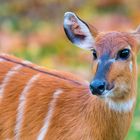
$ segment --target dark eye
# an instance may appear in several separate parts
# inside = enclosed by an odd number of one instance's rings
[[[95,50],[93,50],[93,53],[92,53],[95,61],[97,58],[97,54]]]
[[[120,51],[119,50],[117,57],[117,59],[120,59],[125,60],[129,58],[130,54],[130,50],[128,49],[124,49]]]

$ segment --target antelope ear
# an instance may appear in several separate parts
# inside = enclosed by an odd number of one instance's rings
[[[136,30],[132,32],[132,34],[135,38],[138,43],[139,46],[140,44],[140,24],[136,29]]]
[[[97,31],[93,26],[93,33],[91,33],[90,28],[90,26],[88,25],[73,13],[71,12],[66,12],[64,16],[64,29],[67,36],[69,40],[77,46],[84,49],[89,50],[91,50],[92,49],[95,42],[95,37],[97,33]]]

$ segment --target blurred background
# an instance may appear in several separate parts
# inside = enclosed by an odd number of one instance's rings
[[[12,54],[24,59],[31,61],[39,65],[55,69],[68,71],[80,76],[87,80],[91,80],[91,63],[92,57],[90,53],[82,50],[75,47],[69,42],[64,33],[63,28],[63,18],[64,12],[68,11],[72,11],[79,15],[84,20],[94,25],[98,29],[102,31],[111,30],[131,31],[137,27],[140,23],[140,0],[95,0],[97,1],[89,0],[21,0],[0,0],[0,54],[1,52]],[[139,76],[138,83],[138,94],[136,108],[134,116],[132,125],[126,140],[140,140],[140,75],[140,67],[138,67],[138,72]],[[139,55],[138,60],[140,66],[140,57]]]

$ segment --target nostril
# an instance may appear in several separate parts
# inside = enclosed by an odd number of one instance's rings
[[[99,87],[98,86],[99,90],[104,90],[105,88],[105,84],[101,85]]]

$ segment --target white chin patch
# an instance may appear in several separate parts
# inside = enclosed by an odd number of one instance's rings
[[[133,98],[126,101],[118,102],[116,102],[110,99],[111,98],[106,98],[105,101],[109,108],[112,110],[116,111],[117,112],[121,112],[119,113],[124,112],[125,113],[126,111],[126,113],[131,111],[134,105],[135,101],[135,99]]]

